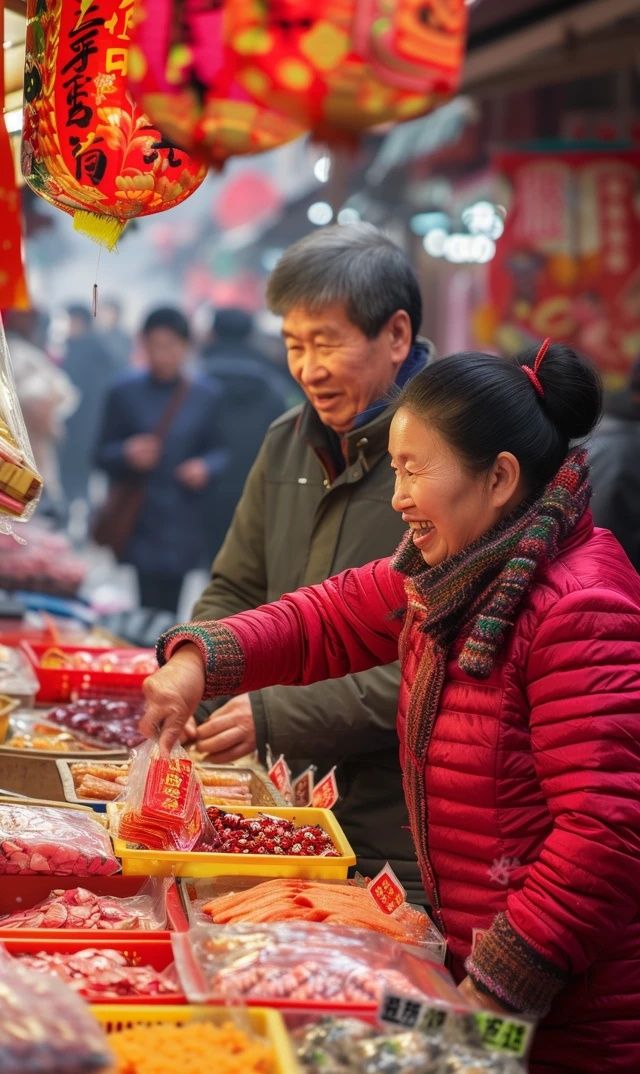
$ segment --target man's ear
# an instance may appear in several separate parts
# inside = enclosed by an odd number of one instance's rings
[[[406,310],[397,310],[389,319],[384,330],[388,335],[394,362],[398,365],[402,364],[408,355],[411,347],[412,337],[412,327],[409,315]]]

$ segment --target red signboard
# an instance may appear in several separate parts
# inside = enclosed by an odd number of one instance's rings
[[[525,153],[500,156],[494,164],[506,186],[507,213],[504,231],[489,270],[490,322],[493,327],[493,342],[500,350],[511,351],[550,335],[554,341],[565,341],[592,360],[608,378],[620,380],[640,353],[640,213],[637,206],[640,183],[640,154],[636,152],[604,152]]]

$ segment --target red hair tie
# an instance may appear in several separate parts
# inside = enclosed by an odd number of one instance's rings
[[[542,362],[544,359],[551,344],[551,337],[546,337],[540,346],[534,361],[533,367],[522,365],[521,368],[532,384],[534,388],[541,398],[544,398],[544,390],[538,376],[538,371]]]

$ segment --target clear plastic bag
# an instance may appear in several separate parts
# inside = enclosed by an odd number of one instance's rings
[[[43,480],[37,469],[16,391],[14,376],[4,331],[0,319],[0,532],[12,533],[12,522],[26,522],[32,515],[42,494]]]
[[[118,837],[129,843],[149,849],[189,851],[195,847],[213,849],[220,843],[208,817],[194,763],[183,748],[178,745],[173,748],[169,758],[162,757],[157,741],[149,740],[132,752],[132,760],[126,784],[120,799],[125,806],[118,811]]]
[[[280,921],[311,920],[332,925],[369,928],[401,943],[419,947],[424,954],[435,961],[443,962],[447,944],[424,910],[404,903],[391,915],[385,914],[377,905],[365,886],[355,881],[336,881],[281,878],[269,881],[253,877],[216,877],[187,882],[185,899],[191,924],[234,924],[248,921],[254,924]]]
[[[166,927],[167,921],[166,898],[172,879],[149,878],[137,895],[124,898],[94,893],[80,886],[63,890],[54,888],[47,898],[35,905],[0,918],[0,928],[4,929],[141,930],[155,931]]]
[[[80,877],[90,875],[110,875],[119,871],[120,865],[113,853],[110,837],[92,813],[69,808],[6,802],[0,804],[0,874],[76,875]]]
[[[293,1032],[298,1062],[304,1074],[419,1074],[524,1074],[524,1067],[520,1061],[512,1057],[485,1050],[478,1046],[451,1041],[449,1030],[428,1032],[403,1029],[381,1028],[366,1024],[358,1019],[329,1017],[297,1027]]]
[[[58,979],[22,967],[0,950],[0,1069],[3,1074],[91,1074],[111,1068],[113,1060],[106,1037],[83,1000]]]
[[[402,947],[385,936],[362,929],[338,927],[305,922],[263,925],[199,926],[173,937],[174,951],[183,986],[190,1002],[222,1001],[236,1003],[246,1002],[322,1008],[376,1008],[386,990],[423,1000],[438,1000],[462,1010],[465,1005],[450,976],[444,968],[425,959],[417,948]]]
[[[36,675],[27,657],[18,649],[0,643],[0,693],[19,698],[25,703],[31,703],[39,689],[39,683]]]

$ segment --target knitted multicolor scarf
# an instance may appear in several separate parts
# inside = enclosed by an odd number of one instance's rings
[[[582,448],[570,452],[557,473],[536,501],[528,501],[472,544],[434,568],[429,568],[413,544],[411,531],[403,539],[394,558],[393,567],[407,576],[406,586],[409,605],[416,604],[426,614],[421,626],[426,642],[412,687],[407,715],[404,783],[412,832],[423,877],[430,881],[431,895],[437,910],[437,894],[428,859],[425,781],[425,762],[428,745],[439,706],[449,649],[454,640],[463,641],[457,665],[475,679],[489,676],[525,595],[532,586],[538,567],[556,558],[561,545],[575,527],[588,505],[591,491],[588,481],[587,454]],[[401,657],[408,642],[407,632],[412,629],[409,615],[400,643]]]

